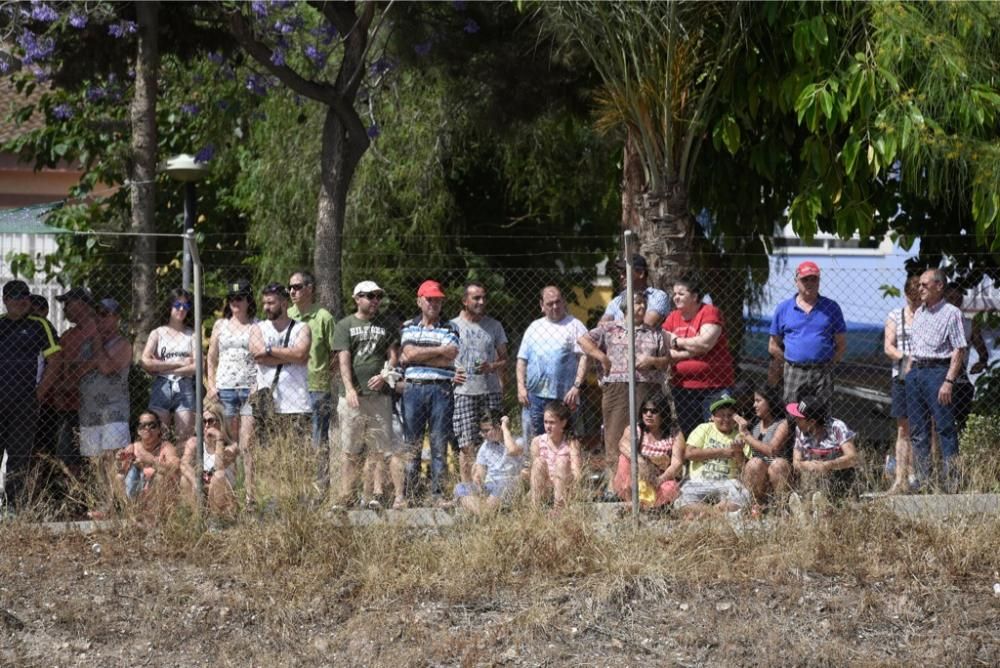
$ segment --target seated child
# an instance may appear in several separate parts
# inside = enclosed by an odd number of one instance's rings
[[[797,403],[787,404],[786,409],[795,421],[796,425],[793,455],[793,467],[800,477],[803,488],[814,490],[812,500],[814,506],[822,506],[826,503],[825,492],[834,497],[842,497],[852,492],[854,487],[858,457],[854,442],[855,434],[844,422],[830,416],[828,407],[814,396],[806,395]],[[797,496],[789,500],[791,505],[800,502]]]
[[[551,486],[555,507],[562,507],[567,501],[568,485],[578,482],[582,476],[582,465],[580,443],[566,432],[570,416],[570,409],[562,401],[554,400],[547,403],[544,408],[543,421],[545,433],[532,439],[531,446],[532,459],[530,481],[532,503],[537,507],[541,506]]]
[[[480,430],[484,440],[479,449],[472,472],[472,481],[468,483],[459,483],[455,488],[455,495],[462,507],[477,515],[496,511],[502,504],[510,502],[520,485],[520,473],[522,466],[522,449],[515,441],[509,427],[509,419],[506,415],[499,419],[496,412],[487,409],[480,418]]]

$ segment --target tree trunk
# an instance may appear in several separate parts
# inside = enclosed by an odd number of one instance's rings
[[[131,231],[137,233],[133,247],[132,281],[133,285],[131,326],[133,337],[133,359],[139,358],[148,336],[155,326],[158,310],[156,306],[155,264],[156,244],[155,237],[151,236],[155,226],[155,186],[157,155],[157,137],[156,110],[159,57],[158,42],[158,2],[137,2],[138,40],[135,68],[135,91],[130,109],[131,131],[131,166],[130,175]]]
[[[337,319],[343,317],[342,266],[343,236],[347,193],[356,168],[368,145],[367,135],[360,139],[352,134],[351,127],[364,133],[363,125],[352,108],[353,122],[345,123],[332,106],[327,109],[322,134],[321,179],[315,236],[314,271],[317,282],[317,301],[327,307]]]
[[[661,193],[647,192],[640,196],[636,204],[639,214],[638,229],[639,247],[648,264],[650,273],[650,284],[670,293],[674,281],[694,267],[694,239],[695,221],[688,208],[688,196],[686,184],[678,181],[668,185]]]

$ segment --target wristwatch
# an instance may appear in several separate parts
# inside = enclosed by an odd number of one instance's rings
[[[574,382],[573,387],[577,389],[582,389],[583,385],[583,382],[579,381],[575,381],[577,382]]]
[[[954,384],[954,380],[946,378],[945,378],[943,382],[949,384]]]
[[[266,354],[270,356],[272,353],[272,347],[270,343],[267,343],[265,349]]]

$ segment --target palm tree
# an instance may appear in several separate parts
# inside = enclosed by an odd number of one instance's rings
[[[744,7],[741,2],[686,2],[676,1],[606,2],[588,0],[569,2],[543,3],[540,10],[549,30],[585,51],[603,82],[597,97],[598,112],[597,127],[605,131],[624,130],[622,201],[622,227],[638,233],[641,251],[650,265],[654,282],[664,288],[693,264],[695,225],[688,197],[702,142],[709,136],[709,121],[716,111],[716,87],[737,50]]]

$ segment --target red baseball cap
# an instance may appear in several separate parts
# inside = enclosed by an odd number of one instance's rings
[[[439,282],[432,280],[425,280],[419,287],[417,293],[417,297],[434,298],[444,298],[445,295]]]
[[[820,270],[817,264],[811,261],[806,261],[797,266],[796,277],[811,276],[820,276]]]

